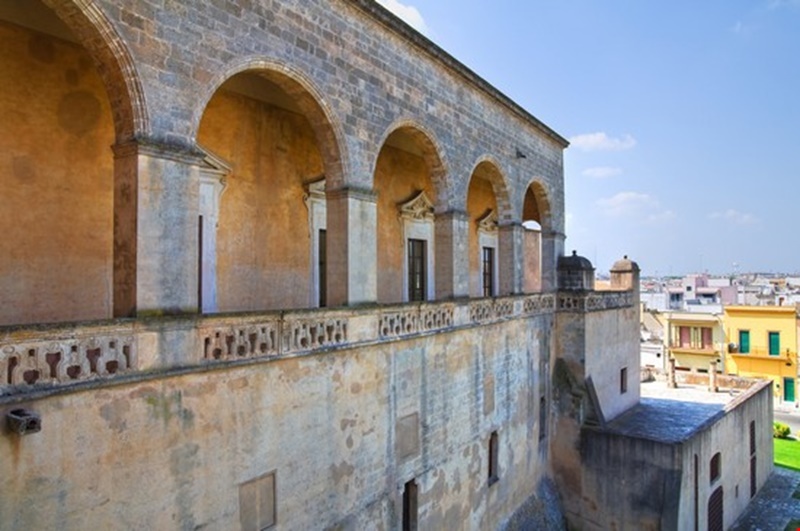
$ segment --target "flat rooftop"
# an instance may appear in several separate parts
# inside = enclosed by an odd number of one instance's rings
[[[613,433],[665,443],[677,443],[689,438],[695,433],[725,415],[728,406],[738,398],[753,392],[756,385],[744,390],[721,388],[719,392],[713,393],[709,392],[706,386],[681,383],[677,389],[668,388],[665,381],[641,382],[641,402],[607,424],[606,431]]]

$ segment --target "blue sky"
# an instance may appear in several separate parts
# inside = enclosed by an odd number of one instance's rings
[[[378,0],[573,143],[565,155],[567,250],[576,249],[603,272],[625,253],[637,261],[648,276],[705,271],[722,274],[751,271],[800,272],[800,239],[796,237],[800,213],[800,0],[677,0],[673,2],[647,2],[639,0],[555,0],[523,2],[516,0]]]

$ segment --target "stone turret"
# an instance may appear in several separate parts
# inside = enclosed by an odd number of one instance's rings
[[[594,290],[594,277],[595,270],[592,264],[587,258],[577,255],[577,252],[573,250],[572,256],[563,256],[559,258],[557,267],[558,271],[558,290],[577,291],[589,291]]]

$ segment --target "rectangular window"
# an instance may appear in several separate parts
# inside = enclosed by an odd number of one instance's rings
[[[751,498],[755,496],[757,489],[757,459],[756,455],[752,455],[750,461],[750,496]]]
[[[499,480],[498,455],[498,433],[495,431],[491,433],[489,440],[488,455],[488,482],[490,486]]]
[[[750,352],[750,330],[739,330],[739,353],[746,354]]]
[[[752,455],[755,454],[756,448],[756,438],[755,421],[751,421],[749,427],[750,454]]]
[[[494,282],[494,248],[490,247],[482,247],[482,267],[483,289],[483,297],[490,297],[495,295]]]
[[[624,395],[627,391],[628,385],[627,371],[626,367],[621,369],[620,374],[620,393]]]
[[[418,502],[417,498],[418,494],[418,488],[415,479],[405,483],[403,494],[403,504],[402,531],[417,531],[418,527]]]
[[[691,336],[690,338],[691,332],[690,327],[684,326],[679,327],[680,340],[679,347],[686,348],[690,347],[691,341]]]
[[[327,247],[326,230],[319,230],[318,237],[318,261],[319,283],[319,298],[318,302],[320,307],[326,307],[327,303],[327,274],[326,270],[327,266]]]
[[[780,354],[780,332],[768,332],[769,355],[776,356]]]
[[[255,530],[260,531],[273,527],[276,522],[275,473],[273,472],[240,485],[239,490],[240,522],[242,530]]]
[[[424,301],[426,297],[426,241],[417,239],[408,239],[408,297],[409,301]]]
[[[701,348],[705,349],[709,349],[713,348],[713,334],[711,328],[704,327],[702,329]]]

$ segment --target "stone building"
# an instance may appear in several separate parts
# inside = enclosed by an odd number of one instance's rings
[[[563,524],[556,488],[567,488],[553,455],[576,438],[587,418],[611,419],[638,404],[638,267],[626,260],[612,271],[612,291],[600,292],[579,283],[558,291],[558,265],[564,246],[563,152],[568,142],[457,61],[371,0],[133,0],[5,0],[0,9],[0,178],[4,185],[0,281],[0,412],[6,422],[0,437],[0,529],[127,529],[496,528]],[[561,400],[577,407],[578,415],[565,415]],[[587,279],[586,270],[563,278]]]

